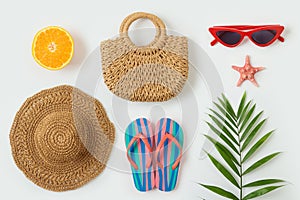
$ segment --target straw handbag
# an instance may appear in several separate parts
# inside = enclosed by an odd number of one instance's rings
[[[118,96],[131,101],[152,102],[157,102],[169,100],[180,93],[188,77],[188,43],[187,38],[177,36],[167,35],[165,25],[161,19],[154,15],[148,13],[138,12],[132,14],[125,18],[120,27],[120,35],[117,39],[103,41],[101,44],[102,66],[104,81],[109,89],[111,91]],[[156,28],[156,35],[153,41],[148,46],[136,46],[130,39],[128,35],[129,26],[136,20],[141,18],[145,18],[152,21]]]

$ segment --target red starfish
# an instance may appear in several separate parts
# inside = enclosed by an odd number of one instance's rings
[[[232,68],[240,73],[240,78],[237,84],[238,88],[245,80],[247,80],[251,81],[254,85],[258,87],[259,86],[255,79],[254,75],[258,72],[266,68],[262,67],[253,67],[250,63],[250,59],[248,55],[246,57],[245,65],[242,67],[232,66]]]

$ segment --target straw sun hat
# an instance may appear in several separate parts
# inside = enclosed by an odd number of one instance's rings
[[[29,179],[40,187],[53,191],[63,191],[75,189],[83,185],[101,173],[104,169],[110,155],[115,136],[115,130],[113,125],[109,120],[103,107],[100,102],[77,89],[70,86],[61,86],[43,91],[26,100],[16,115],[10,134],[10,139],[13,157],[17,165]]]

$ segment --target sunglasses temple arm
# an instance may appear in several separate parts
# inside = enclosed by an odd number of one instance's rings
[[[211,42],[211,46],[213,46],[217,44],[218,42],[218,40],[216,39]]]
[[[285,40],[282,36],[279,36],[278,40],[282,42],[286,41]]]

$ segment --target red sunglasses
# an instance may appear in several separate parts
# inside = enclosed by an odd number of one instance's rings
[[[284,42],[284,38],[280,36],[284,29],[284,26],[278,25],[263,25],[259,26],[245,25],[237,25],[235,26],[216,26],[209,28],[210,33],[214,36],[215,40],[211,42],[211,46],[213,46],[218,42],[219,42],[225,46],[230,47],[235,47],[239,45],[243,40],[246,35],[253,43],[255,43],[257,46],[264,47],[268,46],[278,39],[282,42]]]

